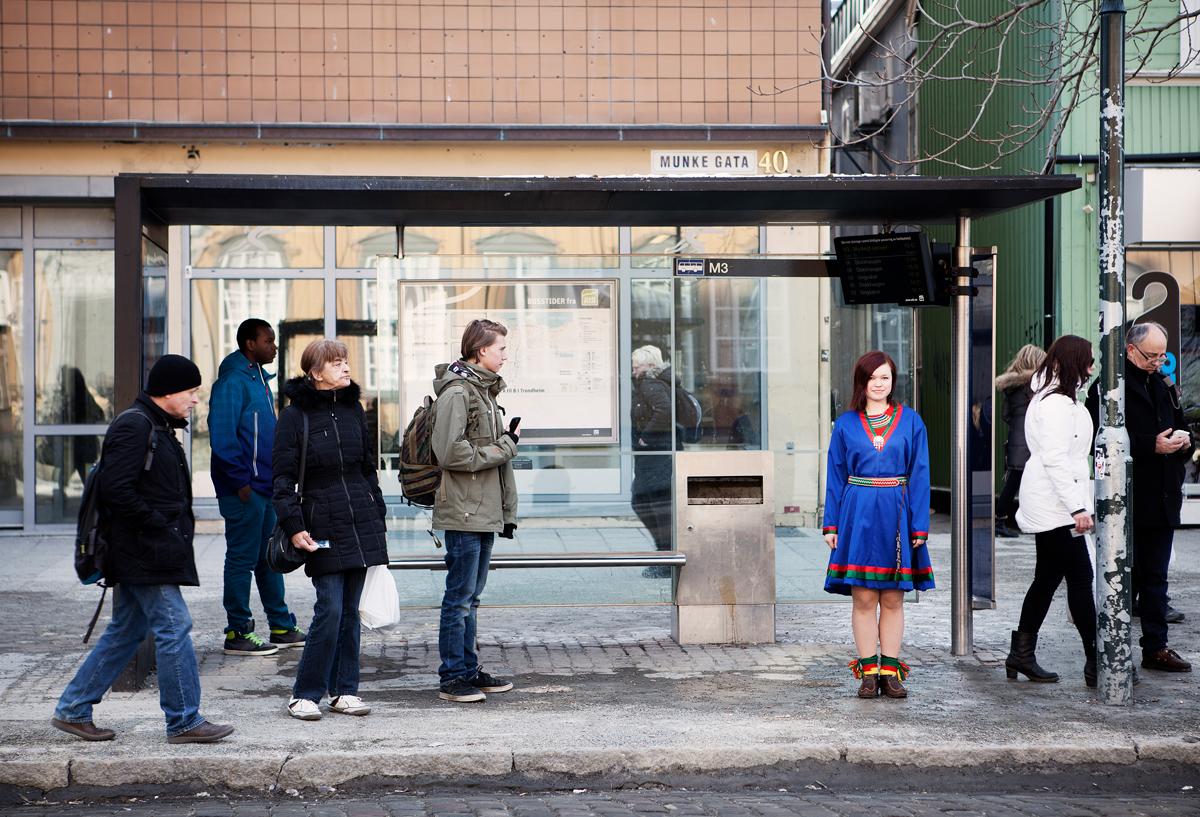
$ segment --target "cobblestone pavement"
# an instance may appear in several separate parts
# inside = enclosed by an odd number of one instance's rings
[[[100,816],[159,817],[633,817],[637,815],[743,817],[1007,817],[1193,817],[1200,812],[1200,796],[1195,792],[1148,795],[1065,795],[1041,792],[1018,795],[939,794],[847,794],[768,792],[625,791],[608,793],[577,790],[573,793],[489,794],[387,794],[367,799],[259,799],[226,801],[207,798],[155,801],[135,800],[99,804],[83,802],[23,806],[12,809],[9,813],[26,817],[58,817]]]
[[[37,789],[182,781],[263,791],[271,786],[311,788],[371,777],[458,781],[472,774],[497,779],[518,773],[553,783],[564,775],[614,776],[675,782],[670,775],[801,762],[988,767],[992,764],[1131,764],[1143,761],[1181,761],[1200,769],[1200,718],[1194,675],[1143,672],[1134,707],[1106,707],[1082,684],[1082,653],[1060,590],[1042,633],[1038,654],[1041,664],[1062,674],[1061,684],[1007,683],[1001,666],[1033,566],[1032,537],[1001,541],[997,548],[997,608],[974,614],[975,653],[960,659],[949,654],[949,536],[935,531],[929,545],[940,587],[908,605],[903,657],[913,668],[908,701],[858,701],[845,663],[854,655],[845,600],[778,606],[776,644],[756,646],[682,646],[671,640],[671,606],[489,607],[480,611],[482,659],[492,673],[513,676],[517,688],[479,705],[453,705],[437,699],[437,610],[408,609],[398,627],[364,634],[362,696],[375,708],[369,718],[327,717],[317,723],[298,724],[283,711],[300,654],[292,649],[267,658],[226,657],[220,650],[222,540],[212,533],[198,538],[201,587],[184,589],[195,620],[194,640],[200,660],[205,714],[238,730],[229,741],[212,746],[167,747],[155,689],[111,694],[97,707],[96,721],[120,733],[112,744],[86,745],[50,729],[46,723],[59,693],[86,653],[79,640],[99,593],[74,581],[67,538],[0,535],[0,591],[6,618],[0,630],[0,780]],[[1172,646],[1192,660],[1200,659],[1200,530],[1180,531],[1171,575],[1173,603],[1188,619],[1171,627]],[[299,573],[287,576],[288,599],[306,625],[314,599],[311,584]],[[542,570],[537,581],[555,583],[558,570]]]

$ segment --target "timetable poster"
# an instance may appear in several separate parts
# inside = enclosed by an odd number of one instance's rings
[[[431,395],[435,365],[459,359],[462,333],[471,320],[482,317],[507,326],[508,361],[500,372],[508,387],[497,399],[509,418],[520,416],[522,443],[545,444],[597,444],[618,442],[617,401],[616,281],[610,280],[577,281],[455,282],[400,282],[399,335],[403,416],[410,417],[425,395]]]

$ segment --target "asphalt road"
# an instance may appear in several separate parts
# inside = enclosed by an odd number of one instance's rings
[[[392,789],[371,797],[343,798],[333,794],[315,800],[281,793],[273,798],[224,799],[197,792],[186,798],[128,799],[99,802],[77,801],[9,806],[3,813],[33,817],[54,817],[58,815],[116,815],[134,817],[437,817],[634,817],[645,814],[660,817],[691,817],[698,814],[725,817],[942,817],[1178,817],[1200,815],[1200,791],[1178,791],[1155,794],[1066,794],[1030,789],[1020,794],[992,794],[832,793],[812,783],[809,790],[756,790],[731,792],[649,789],[614,791],[585,790],[499,794],[476,791],[417,793]]]

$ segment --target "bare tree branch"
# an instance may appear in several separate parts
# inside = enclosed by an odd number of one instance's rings
[[[871,150],[893,165],[911,169],[939,165],[973,171],[993,169],[1003,160],[1039,147],[1037,163],[1026,155],[1029,172],[1050,173],[1071,114],[1099,94],[1099,17],[1097,4],[1089,0],[1012,0],[995,16],[982,20],[969,16],[960,0],[918,0],[912,26],[893,42],[855,28],[850,35],[861,37],[861,55],[883,67],[852,74],[823,63],[820,77],[775,84],[768,90],[757,84],[747,88],[754,96],[779,96],[818,82],[828,82],[836,92],[887,93],[890,104],[879,122],[847,134],[832,120],[831,131],[837,148]],[[1165,83],[1200,64],[1200,46],[1183,49],[1164,60],[1164,43],[1175,43],[1200,16],[1200,9],[1181,11],[1165,20],[1149,21],[1150,0],[1140,0],[1127,15],[1127,77]],[[926,127],[935,142],[918,155],[889,155],[881,138],[903,113],[913,111],[922,91],[941,83],[970,83],[976,105],[961,123]],[[974,145],[979,161],[964,161],[963,145]],[[997,110],[1008,112],[1000,125],[988,113]],[[809,55],[820,54],[819,41]]]

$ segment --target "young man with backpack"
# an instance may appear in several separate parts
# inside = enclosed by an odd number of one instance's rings
[[[269,382],[274,376],[263,368],[275,360],[277,352],[275,332],[267,321],[252,317],[239,324],[236,337],[239,348],[222,361],[210,396],[209,424],[211,452],[211,475],[225,527],[226,549],[223,602],[228,619],[224,635],[224,652],[231,655],[264,656],[274,654],[282,647],[303,647],[305,639],[286,603],[283,575],[271,570],[266,561],[266,546],[277,519],[272,504],[272,452],[276,423],[275,402]],[[250,605],[251,579],[257,586],[270,628],[269,643],[256,633]]]
[[[106,583],[118,586],[119,597],[110,624],[61,696],[51,722],[54,727],[86,741],[111,741],[116,732],[94,726],[91,712],[136,653],[147,632],[155,635],[160,697],[169,743],[207,743],[222,740],[234,731],[233,726],[212,724],[199,714],[200,692],[198,665],[190,634],[192,621],[179,587],[199,585],[193,550],[194,527],[190,473],[184,451],[175,435],[197,403],[201,376],[194,362],[177,355],[165,355],[151,368],[143,394],[109,426],[102,448],[98,488],[104,526],[102,540],[108,544],[100,563]]]
[[[512,539],[516,526],[517,496],[511,460],[516,455],[520,418],[511,418],[506,431],[497,398],[506,385],[498,373],[507,359],[507,329],[499,323],[478,319],[468,324],[461,341],[461,360],[436,366],[434,386],[436,397],[430,447],[442,474],[434,500],[433,528],[445,531],[447,575],[439,625],[439,698],[456,702],[483,702],[487,693],[512,690],[512,682],[494,677],[481,668],[476,651],[477,609],[486,582],[495,535]]]

